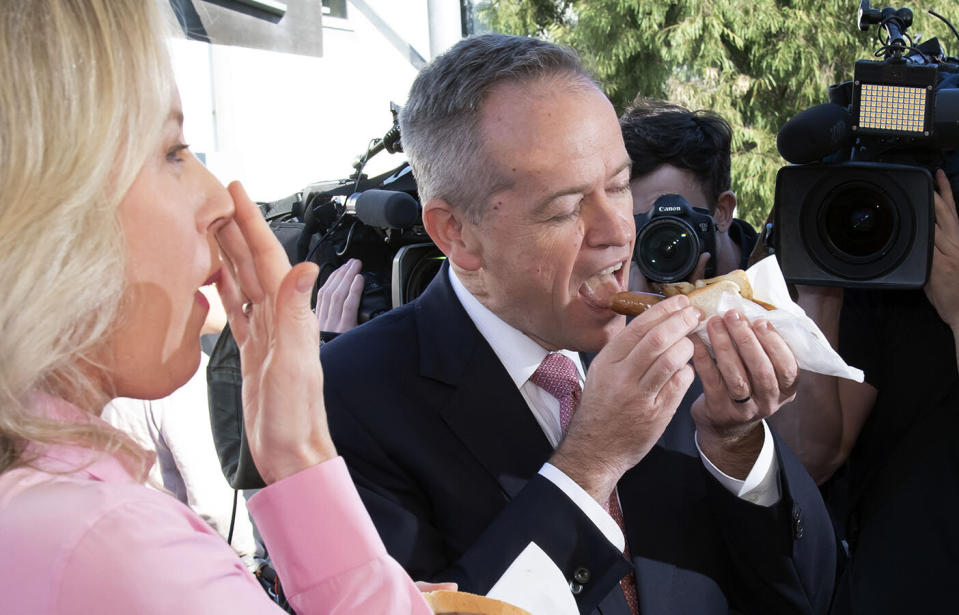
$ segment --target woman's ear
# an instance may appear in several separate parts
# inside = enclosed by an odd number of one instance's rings
[[[460,269],[468,271],[474,271],[480,269],[482,262],[480,244],[476,240],[476,234],[473,226],[462,212],[456,210],[445,200],[438,198],[432,198],[423,205],[423,223],[427,232],[439,249]]]
[[[727,232],[730,226],[734,216],[737,203],[737,200],[734,192],[728,190],[721,193],[718,198],[716,206],[713,212],[713,217],[720,232]]]

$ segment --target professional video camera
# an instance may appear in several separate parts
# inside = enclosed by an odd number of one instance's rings
[[[916,288],[924,285],[928,277],[934,240],[933,172],[951,161],[959,141],[959,69],[956,58],[948,58],[935,37],[916,46],[907,32],[914,17],[908,8],[871,9],[868,0],[861,0],[857,26],[864,31],[876,24],[881,48],[875,53],[882,61],[857,60],[853,80],[830,87],[829,103],[807,109],[788,121],[779,132],[777,144],[782,157],[794,164],[781,168],[777,177],[773,244],[785,278],[793,283],[871,288]],[[928,11],[948,25],[959,39],[959,34],[941,15]]]
[[[679,194],[667,194],[659,197],[648,212],[635,216],[637,235],[634,250],[634,257],[640,270],[647,279],[656,282],[670,283],[687,279],[697,266],[700,256],[703,252],[716,253],[716,225],[707,209],[692,206]],[[715,259],[710,258],[706,265],[705,278],[715,276]]]
[[[312,184],[301,191],[274,203],[261,204],[261,208],[287,252],[291,262],[312,261],[321,266],[317,284],[322,285],[333,271],[350,258],[362,260],[365,285],[357,322],[362,323],[390,309],[411,301],[423,292],[438,270],[444,257],[423,229],[416,187],[408,162],[391,171],[369,179],[361,171],[372,155],[384,150],[393,153],[402,152],[397,117],[398,107],[393,104],[394,125],[382,138],[374,141],[371,146],[354,164],[355,173],[347,179]]]

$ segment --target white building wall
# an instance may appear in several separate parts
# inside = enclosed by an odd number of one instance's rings
[[[353,4],[348,4],[348,19],[324,18],[322,58],[317,58],[183,40],[173,41],[171,47],[185,114],[185,136],[193,151],[205,155],[207,166],[223,183],[240,178],[254,200],[273,200],[289,195],[312,182],[349,176],[353,160],[366,149],[371,139],[382,136],[392,125],[389,101],[403,104],[417,71],[406,54],[401,53]],[[366,4],[425,59],[431,56],[429,4],[459,4],[457,0],[365,0]],[[449,17],[450,6],[446,6],[441,27],[434,23],[434,41],[443,36],[437,54],[459,39],[459,22]],[[371,160],[366,170],[371,176],[396,166],[404,160],[402,154],[392,155],[382,152]]]

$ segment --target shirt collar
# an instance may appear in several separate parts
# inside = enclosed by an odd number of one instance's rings
[[[549,352],[528,336],[504,321],[476,299],[465,287],[451,266],[448,270],[451,284],[454,292],[480,333],[484,337],[507,371],[517,388],[522,387],[529,379]],[[581,385],[585,378],[582,365],[578,352],[563,349],[558,352],[570,358],[579,370]]]
[[[87,447],[67,444],[46,444],[42,445],[30,445],[29,451],[38,455],[33,465],[42,470],[54,473],[83,473],[98,481],[131,483],[136,482],[127,471],[118,459],[108,453],[91,449]],[[41,392],[33,392],[28,399],[28,405],[35,414],[63,423],[90,423],[111,429],[115,429],[99,417],[91,414],[60,398]]]

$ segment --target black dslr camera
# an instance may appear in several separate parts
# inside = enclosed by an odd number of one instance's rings
[[[785,278],[792,283],[869,288],[917,288],[927,283],[935,231],[933,171],[949,167],[951,154],[944,152],[959,145],[959,70],[956,58],[947,58],[935,37],[915,47],[906,32],[914,17],[909,9],[873,9],[863,0],[859,10],[858,26],[863,32],[877,24],[881,61],[857,60],[854,80],[830,87],[830,103],[807,109],[788,121],[780,130],[777,144],[781,155],[792,164],[778,171],[772,241]]]
[[[654,282],[669,283],[687,279],[695,269],[703,252],[716,253],[716,224],[707,209],[692,206],[680,195],[669,194],[658,198],[648,212],[635,216],[637,236],[634,248],[634,258],[640,270],[646,278]],[[706,265],[705,278],[715,276],[715,259],[711,258]]]

